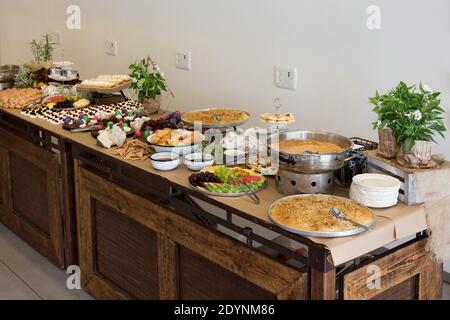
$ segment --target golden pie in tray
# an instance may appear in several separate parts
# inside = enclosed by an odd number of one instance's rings
[[[330,208],[336,208],[345,214],[346,218],[352,220],[368,227],[372,225],[374,221],[374,217],[371,211],[367,208],[359,205],[349,199],[339,197],[323,195],[297,195],[284,198],[274,203],[269,210],[271,220],[281,227],[289,231],[307,236],[320,237],[340,237],[354,235],[363,232],[363,228],[357,226],[349,221],[338,221],[330,212]]]
[[[212,109],[207,109],[185,113],[182,118],[183,122],[189,124],[193,124],[196,122],[201,122],[203,126],[218,127],[232,126],[236,126],[242,124],[247,121],[251,117],[248,113],[237,109],[227,108],[210,108]]]

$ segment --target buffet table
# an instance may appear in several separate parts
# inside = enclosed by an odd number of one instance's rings
[[[98,146],[89,133],[71,133],[42,120],[25,117],[19,111],[0,109],[0,154],[2,162],[1,182],[8,181],[7,188],[0,189],[0,208],[14,214],[0,215],[1,220],[60,267],[80,262],[83,286],[97,298],[131,298],[194,299],[198,298],[359,299],[401,298],[408,299],[435,299],[440,297],[441,267],[425,253],[427,223],[423,205],[407,206],[402,203],[387,209],[373,210],[376,217],[374,228],[359,235],[345,238],[325,239],[299,236],[279,228],[269,220],[268,211],[270,204],[281,197],[270,178],[268,187],[257,194],[262,201],[258,206],[247,197],[237,198],[210,197],[191,188],[188,183],[189,171],[183,165],[174,171],[162,173],[154,170],[148,161],[126,161]],[[31,217],[19,221],[13,212],[28,210],[22,199],[19,206],[10,199],[19,186],[28,187],[24,181],[14,182],[11,172],[12,155],[16,154],[36,166],[35,172],[52,192],[48,195],[48,204],[54,212],[43,232],[36,222],[28,223]],[[382,287],[371,290],[368,285],[373,264],[379,268]],[[407,237],[413,239],[388,251],[382,247]],[[19,160],[13,166],[27,166],[26,162]],[[46,157],[40,155],[36,148],[45,150]],[[223,232],[224,228],[234,234],[234,238]],[[213,289],[207,284],[208,280],[216,283]],[[24,195],[36,192],[30,188]],[[45,246],[39,240],[47,239]],[[14,170],[18,176],[19,167]]]

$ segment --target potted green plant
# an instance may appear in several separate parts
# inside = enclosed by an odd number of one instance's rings
[[[378,118],[373,124],[374,129],[378,129],[379,143],[378,154],[388,159],[395,158],[399,149],[399,145],[394,134],[393,128],[395,124],[395,120],[397,117],[397,112],[398,106],[395,97],[396,93],[394,88],[388,94],[381,95],[376,90],[375,96],[369,98],[370,102],[374,105],[373,111],[377,114]]]
[[[38,43],[36,40],[32,40],[30,44],[33,55],[36,63],[40,64],[44,64],[50,62],[52,62],[53,58],[53,54],[55,50],[55,44],[50,35],[47,34],[46,33]]]
[[[370,101],[375,105],[374,111],[380,115],[375,127],[386,127],[392,130],[392,132],[400,146],[397,156],[397,161],[404,166],[415,168],[429,167],[431,162],[431,156],[432,142],[435,142],[434,137],[436,133],[445,138],[444,133],[446,129],[443,118],[445,111],[440,105],[439,92],[434,92],[427,86],[420,83],[419,88],[415,85],[409,86],[402,81],[398,86],[386,94],[381,96],[377,93]]]
[[[55,44],[50,35],[45,34],[40,41],[33,40],[30,42],[30,46],[34,59],[30,61],[24,62],[24,67],[32,71],[37,82],[46,82],[47,80],[48,71],[53,65],[53,58],[55,50]]]
[[[155,113],[159,111],[161,104],[161,93],[168,90],[164,75],[156,63],[149,57],[137,61],[129,66],[130,76],[132,80],[130,88],[136,91],[138,100],[143,104],[144,112],[147,114]]]

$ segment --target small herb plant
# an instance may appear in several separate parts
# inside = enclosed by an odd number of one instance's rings
[[[374,123],[374,128],[387,128],[391,129],[398,143],[404,144],[405,152],[410,152],[414,146],[416,141],[435,141],[433,136],[437,133],[445,138],[444,133],[446,130],[443,115],[446,111],[440,105],[439,92],[434,92],[428,87],[420,83],[418,91],[416,85],[408,86],[404,82],[400,82],[398,86],[382,96],[377,91],[374,97],[369,98],[371,103],[375,106],[373,110],[378,115],[378,119]]]
[[[168,90],[165,78],[158,65],[154,63],[150,57],[137,61],[129,66],[130,74],[132,81],[130,88],[136,91],[138,95],[138,100],[142,102],[146,99],[155,99],[160,96],[162,92]]]
[[[32,87],[36,79],[34,73],[30,70],[25,67],[25,66],[21,65],[19,68],[18,72],[16,74],[14,79],[14,83],[15,87],[20,88],[28,88]]]
[[[47,34],[46,33],[38,43],[36,40],[32,40],[30,44],[33,55],[36,62],[39,63],[51,62],[53,59],[53,55],[55,48],[55,44],[50,35]]]

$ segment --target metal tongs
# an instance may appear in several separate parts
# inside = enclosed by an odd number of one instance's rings
[[[231,182],[240,188],[254,203],[259,205],[260,203],[260,199],[255,193],[255,191],[251,190],[247,185],[243,184],[239,185],[239,187],[236,183],[236,181],[233,176],[229,176],[228,179]],[[245,189],[244,187],[245,185]]]
[[[352,220],[347,218],[346,217],[344,213],[338,209],[333,207],[333,208],[330,209],[330,212],[337,220],[342,221],[348,221],[357,226],[366,230],[366,232],[370,228],[366,226]]]

